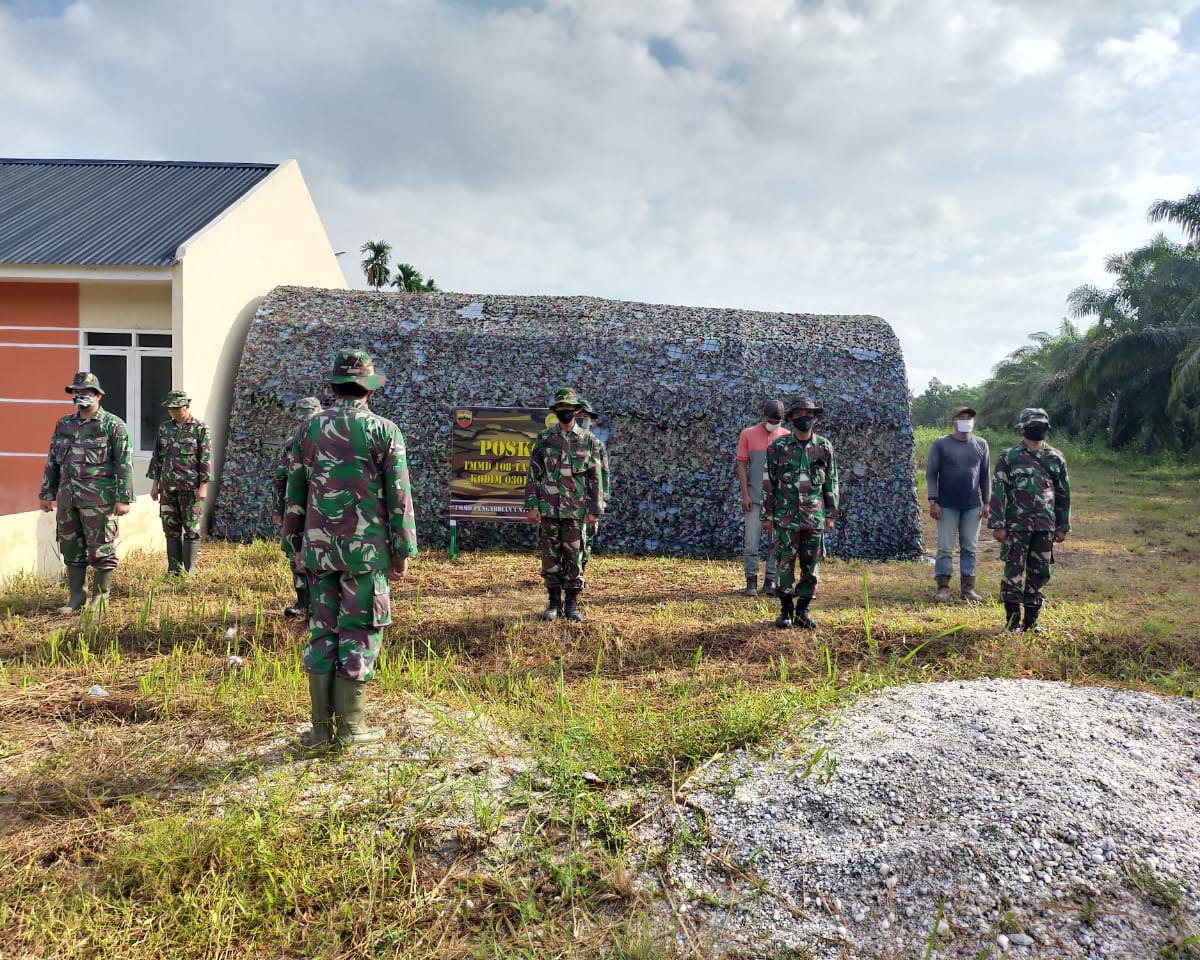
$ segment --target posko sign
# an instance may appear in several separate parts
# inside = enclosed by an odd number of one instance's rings
[[[525,521],[524,486],[533,443],[539,433],[556,420],[545,408],[459,406],[455,408],[450,443],[451,478],[447,518],[454,520],[495,521]]]

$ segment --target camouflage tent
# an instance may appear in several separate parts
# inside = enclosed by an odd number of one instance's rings
[[[733,463],[738,431],[753,422],[764,398],[814,395],[826,410],[820,431],[832,438],[839,458],[844,513],[826,541],[832,555],[880,560],[916,557],[920,548],[907,384],[898,341],[886,322],[870,316],[821,316],[638,304],[581,297],[529,297],[449,294],[400,294],[280,287],[264,301],[251,325],[238,372],[224,469],[212,523],[214,535],[239,540],[277,535],[271,520],[269,473],[281,444],[294,427],[294,400],[309,394],[328,395],[323,381],[338,348],[365,348],[389,379],[372,408],[397,422],[406,436],[421,545],[445,545],[449,536],[444,511],[449,483],[448,442],[456,406],[544,406],[558,385],[574,385],[598,409],[611,454],[614,496],[597,544],[599,550],[729,558],[741,553],[740,507]],[[532,530],[523,524],[479,524],[462,526],[461,544],[532,545]]]

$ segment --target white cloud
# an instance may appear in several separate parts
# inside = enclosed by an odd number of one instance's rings
[[[80,0],[59,17],[24,18],[0,5],[0,118],[11,154],[299,161],[349,277],[357,277],[357,248],[366,239],[387,238],[403,256],[451,290],[572,293],[669,302],[883,315],[898,329],[914,383],[975,381],[1034,330],[1057,328],[1070,288],[1102,279],[1103,256],[1142,243],[1154,230],[1143,217],[1151,200],[1196,189],[1188,162],[1200,149],[1192,112],[1198,71],[1193,0],[1116,3],[967,0],[800,2],[788,0],[565,0],[489,3],[373,0],[343,9],[317,0],[163,4],[144,0]]]

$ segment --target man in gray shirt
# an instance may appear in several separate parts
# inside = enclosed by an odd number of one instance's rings
[[[976,551],[981,520],[987,517],[990,494],[990,454],[987,442],[973,435],[975,410],[969,407],[960,407],[951,416],[951,433],[935,440],[929,451],[926,475],[930,514],[938,523],[938,543],[934,571],[937,588],[935,598],[937,602],[949,602],[955,539],[959,541],[960,595],[964,600],[977,602],[983,599],[975,590]]]

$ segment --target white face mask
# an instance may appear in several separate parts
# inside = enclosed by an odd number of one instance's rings
[[[956,420],[955,423],[956,431],[964,433],[969,433],[973,432],[974,426],[974,419],[968,419],[966,420]]]

